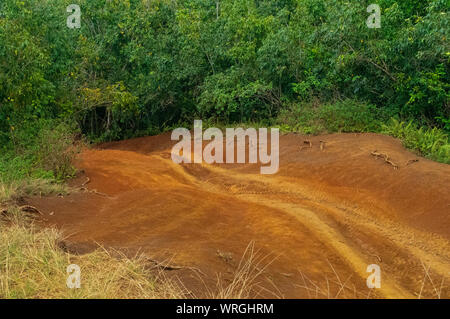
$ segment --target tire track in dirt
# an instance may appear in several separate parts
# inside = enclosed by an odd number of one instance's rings
[[[341,292],[343,278],[350,278],[360,298],[370,293],[365,286],[367,264],[379,263],[382,270],[382,288],[372,293],[372,297],[399,297],[414,298],[423,290],[422,296],[432,296],[436,292],[430,283],[423,285],[424,273],[422,262],[428,267],[436,283],[442,278],[448,284],[450,277],[449,258],[449,196],[446,190],[450,183],[450,166],[421,159],[415,164],[395,170],[370,155],[373,150],[385,151],[397,163],[405,163],[415,156],[394,139],[373,134],[336,134],[322,137],[308,137],[314,146],[302,151],[303,137],[295,135],[282,136],[280,140],[280,172],[274,175],[259,175],[259,165],[228,164],[224,165],[174,164],[170,157],[171,141],[168,135],[105,144],[96,149],[85,151],[77,165],[90,180],[87,188],[109,195],[105,197],[90,193],[76,193],[64,198],[34,198],[29,201],[47,214],[48,224],[55,225],[72,235],[69,239],[72,246],[80,251],[92,249],[95,241],[107,247],[143,252],[153,257],[171,259],[176,263],[199,268],[206,275],[198,285],[189,273],[177,273],[200,296],[206,285],[213,289],[217,272],[226,275],[233,271],[247,244],[253,240],[261,249],[261,253],[277,257],[264,273],[278,288],[283,297],[309,297],[309,291],[305,291],[303,273],[331,296],[354,297],[346,288]],[[444,285],[441,296],[450,296],[448,286]],[[325,149],[317,147],[319,139],[327,141]],[[335,291],[330,291],[331,278],[335,278]],[[224,262],[222,255],[233,256]]]
[[[416,246],[412,247],[415,254],[419,252],[419,247],[430,249],[429,245],[431,240],[436,249],[432,249],[432,254],[441,256],[447,252],[447,247],[448,241],[440,236],[428,234],[420,231],[405,227],[400,224],[394,224],[391,220],[380,217],[379,215],[377,220],[370,216],[370,211],[359,213],[360,210],[355,210],[344,206],[335,199],[330,198],[329,194],[317,192],[317,188],[311,191],[312,186],[304,186],[308,183],[304,181],[299,185],[298,181],[294,183],[285,178],[275,177],[267,178],[257,175],[244,175],[232,172],[209,165],[201,164],[209,170],[213,170],[215,175],[221,175],[224,180],[235,180],[236,184],[243,185],[251,181],[259,183],[259,188],[265,190],[262,192],[250,192],[244,191],[242,195],[238,192],[234,195],[243,196],[251,195],[254,196],[263,195],[267,196],[274,195],[285,195],[299,197],[303,199],[302,203],[306,206],[305,200],[316,205],[309,205],[309,207],[319,206],[328,210],[341,218],[350,218],[352,223],[375,230],[379,233],[386,234],[382,237],[395,238],[406,246],[408,236],[402,236],[406,233],[414,231]],[[258,200],[263,203],[267,198],[263,197]],[[285,202],[280,202],[281,208]],[[428,255],[423,250],[424,256]],[[219,192],[224,191],[219,188]],[[446,264],[449,261],[445,260]]]
[[[219,175],[223,181],[233,181],[238,185],[245,188],[245,194],[236,193],[242,200],[269,207],[281,210],[285,213],[294,216],[301,223],[315,234],[317,239],[334,250],[347,261],[348,265],[364,280],[367,276],[366,267],[372,263],[368,255],[360,252],[357,248],[329,225],[328,221],[320,217],[310,209],[304,209],[305,206],[269,198],[271,194],[284,194],[297,195],[304,198],[309,193],[303,189],[302,193],[298,191],[298,185],[293,185],[285,181],[275,178],[271,178],[249,175],[242,176],[242,174],[234,173],[228,170],[215,167],[210,165],[202,164],[203,168],[212,172],[216,179]],[[383,279],[383,287],[381,291],[385,297],[396,298],[414,298],[412,294],[401,287],[395,280],[387,279]],[[395,244],[402,249],[406,247],[403,240],[399,240],[399,236],[395,233],[387,231],[381,233],[379,225],[368,223],[363,224],[357,222],[355,217],[351,219],[357,225],[371,231],[376,234],[379,238],[394,238]],[[439,259],[434,258],[432,254],[427,254],[420,250],[416,249],[410,249],[415,256],[420,256],[426,260],[431,260],[432,270],[439,270],[440,275],[448,274],[450,269],[448,262],[444,263]],[[259,189],[264,189],[263,193],[254,192],[246,193],[252,188],[243,186],[250,181],[259,183]],[[209,184],[199,184],[206,190],[211,191],[213,185],[217,193],[223,193],[224,189],[216,184],[207,183]],[[326,216],[328,220],[331,216]],[[384,227],[389,227],[385,223]],[[279,191],[280,188],[285,191]],[[331,206],[325,206],[329,209]],[[308,197],[310,201],[312,197]]]

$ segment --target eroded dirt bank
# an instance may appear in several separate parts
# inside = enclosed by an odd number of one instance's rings
[[[254,296],[302,298],[317,297],[363,298],[370,297],[450,297],[450,166],[419,158],[402,147],[400,142],[389,137],[373,134],[339,134],[311,137],[289,134],[280,137],[280,171],[274,175],[259,175],[259,165],[242,164],[224,165],[190,164],[175,165],[169,156],[173,143],[168,134],[101,145],[83,152],[76,166],[84,172],[73,184],[80,185],[88,178],[87,191],[79,191],[65,197],[33,198],[28,201],[43,211],[46,223],[62,229],[67,236],[67,244],[81,252],[91,250],[97,243],[132,253],[139,251],[156,260],[164,260],[187,268],[174,271],[198,297],[205,296],[206,287],[213,289],[219,272],[225,284],[236,268],[248,244],[253,241],[260,255],[272,261],[265,270],[260,289],[254,290]],[[379,264],[382,272],[381,289],[371,290],[366,287],[366,269],[369,264]],[[387,154],[398,169],[381,157],[373,154]],[[313,143],[304,148],[306,139]]]

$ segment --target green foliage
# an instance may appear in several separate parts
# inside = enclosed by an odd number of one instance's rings
[[[382,29],[370,29],[365,26],[367,1],[319,0],[290,1],[248,0],[243,1],[221,0],[216,3],[208,0],[171,1],[123,0],[79,0],[83,17],[81,29],[68,29],[65,25],[67,0],[3,0],[0,24],[0,84],[0,130],[6,139],[11,125],[17,125],[22,118],[74,117],[86,134],[99,139],[120,139],[149,128],[162,127],[201,115],[231,121],[256,120],[276,115],[286,102],[320,100],[325,101],[349,98],[366,101],[405,117],[414,117],[423,122],[440,125],[435,117],[448,117],[449,12],[445,0],[423,1],[410,0],[406,1],[379,0],[382,10]],[[86,90],[95,90],[100,106],[84,101]],[[114,100],[112,90],[120,91],[122,102]]]
[[[198,107],[201,114],[207,115],[205,117],[213,116],[219,118],[224,118],[228,122],[238,121],[243,122],[264,116],[271,117],[274,113],[273,109],[276,105],[270,103],[275,98],[271,92],[272,87],[260,81],[247,82],[242,80],[239,72],[232,72],[232,74],[217,74],[207,79],[203,87],[203,92],[199,99]],[[238,81],[238,85],[234,84]]]
[[[83,88],[80,92],[80,99],[81,101],[80,108],[76,113],[76,117],[85,129],[90,137],[94,139],[98,136],[102,139],[118,139],[133,136],[129,131],[133,131],[137,124],[136,121],[139,119],[140,111],[137,104],[137,98],[127,91],[121,82],[115,85],[109,85],[104,88]]]
[[[345,100],[345,101],[317,106],[312,103],[295,104],[281,112],[278,118],[278,122],[284,131],[295,131],[307,134],[312,134],[342,132],[375,132],[380,130],[382,121],[385,116],[381,111],[370,105],[352,100]]]
[[[379,130],[380,120],[379,111],[372,105],[363,104],[348,100],[347,101],[325,105],[319,109],[319,119],[324,122],[324,124],[328,131],[333,132],[371,132]]]
[[[3,183],[28,179],[47,179],[55,182],[60,181],[73,176],[75,170],[72,165],[73,158],[78,152],[79,148],[74,141],[76,132],[73,126],[60,122],[48,120],[39,120],[41,121],[31,122],[15,129],[11,137],[11,141],[9,147],[5,147],[0,157],[0,181]]]
[[[438,117],[436,117],[436,120],[441,123],[441,125],[446,132],[449,133],[450,133],[450,118]]]
[[[183,122],[191,123],[194,118],[230,123],[269,121],[279,116],[284,117],[288,126],[297,126],[305,132],[334,131],[344,132],[378,130],[380,117],[398,116],[403,119],[413,119],[419,124],[439,127],[448,131],[449,105],[449,60],[450,14],[447,0],[376,0],[381,7],[382,25],[381,29],[369,29],[366,25],[368,1],[322,0],[183,0],[79,0],[82,16],[81,29],[69,29],[66,25],[68,0],[2,0],[0,11],[0,148],[9,148],[19,129],[35,121],[54,120],[75,123],[82,133],[94,141],[121,139],[144,134],[153,134]],[[298,118],[288,119],[289,114],[298,114]],[[313,104],[323,104],[321,108],[313,108]]]
[[[383,126],[383,132],[385,133],[401,139],[406,147],[417,151],[422,155],[434,160],[445,163],[450,164],[450,140],[448,135],[443,131],[437,128],[433,128],[419,127],[411,121],[407,123],[392,118],[390,122]]]

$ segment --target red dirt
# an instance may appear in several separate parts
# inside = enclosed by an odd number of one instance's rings
[[[206,286],[213,291],[218,272],[227,280],[235,269],[247,245],[253,241],[263,256],[276,257],[265,271],[262,285],[280,297],[301,298],[316,297],[316,289],[309,280],[321,289],[320,297],[360,298],[373,297],[389,298],[450,297],[450,245],[450,166],[420,158],[403,148],[398,140],[377,134],[338,134],[310,137],[292,134],[280,136],[280,171],[273,175],[259,175],[259,165],[251,164],[216,165],[198,164],[174,164],[170,157],[172,142],[169,134],[104,144],[83,152],[76,164],[85,174],[73,182],[79,185],[89,176],[90,181],[86,186],[91,192],[75,192],[66,197],[32,198],[28,202],[42,210],[48,223],[62,229],[67,236],[67,246],[80,252],[90,251],[99,244],[133,253],[139,250],[156,260],[169,260],[173,264],[198,268],[203,274],[185,270],[174,271],[199,298],[206,295]],[[381,289],[368,289],[366,285],[366,267],[370,264],[381,265]],[[372,155],[374,150],[387,154],[399,169]],[[254,291],[254,297],[273,297],[269,291]],[[305,139],[312,141],[312,148],[301,148]],[[325,148],[320,148],[319,140],[326,141]],[[407,164],[409,160],[419,158],[418,162]],[[429,267],[429,278],[424,270]]]

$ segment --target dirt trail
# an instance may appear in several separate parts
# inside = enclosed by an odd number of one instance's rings
[[[248,244],[254,242],[261,255],[272,261],[264,272],[260,290],[254,290],[254,297],[329,298],[403,297],[407,298],[450,297],[450,192],[450,166],[419,158],[402,147],[400,141],[376,134],[339,134],[311,137],[289,134],[280,137],[280,171],[273,175],[260,175],[257,164],[178,164],[172,162],[170,153],[173,142],[165,135],[104,144],[94,149],[84,151],[76,165],[85,172],[73,183],[80,185],[88,177],[90,181],[86,186],[91,192],[76,192],[66,197],[33,198],[28,201],[43,211],[48,224],[55,225],[64,230],[69,248],[83,253],[95,248],[97,244],[121,249],[131,254],[140,251],[154,259],[188,267],[175,272],[197,296],[205,296],[207,289],[214,290],[219,272],[225,283],[229,280]],[[381,289],[368,289],[366,285],[366,267],[377,263],[381,268]],[[388,154],[391,164],[371,153]],[[305,138],[312,142],[312,147],[303,147]]]

